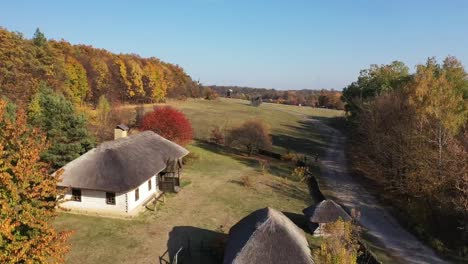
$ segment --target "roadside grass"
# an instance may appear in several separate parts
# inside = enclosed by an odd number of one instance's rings
[[[180,193],[167,195],[165,204],[158,204],[155,211],[146,211],[131,220],[105,218],[65,213],[61,213],[55,223],[58,230],[75,230],[70,239],[71,250],[67,257],[67,263],[159,263],[159,256],[168,250],[173,253],[181,246],[186,246],[190,239],[194,257],[202,240],[205,245],[224,238],[230,227],[254,210],[270,206],[302,221],[302,209],[314,203],[306,184],[292,177],[293,164],[264,157],[248,156],[238,151],[196,141],[187,147],[196,157],[185,166],[182,176],[182,189]],[[247,120],[257,118],[266,121],[271,127],[276,151],[284,153],[288,150],[311,155],[315,152],[320,152],[326,138],[319,134],[320,132],[303,119],[313,116],[332,117],[341,115],[340,111],[263,103],[260,107],[251,107],[247,101],[228,99],[210,101],[193,99],[184,102],[172,101],[167,103],[184,112],[192,122],[197,138],[206,139],[215,124],[230,127],[235,126]],[[247,175],[252,181],[252,187],[244,187],[241,179]],[[192,259],[192,263],[216,263],[216,260],[203,259],[201,255],[197,261]],[[262,169],[258,158],[268,161],[268,170]],[[317,240],[307,235],[312,247],[319,245]],[[134,106],[124,106],[128,115],[132,115]],[[147,105],[145,109],[150,110],[153,105]],[[319,173],[318,169],[314,167],[313,173]]]

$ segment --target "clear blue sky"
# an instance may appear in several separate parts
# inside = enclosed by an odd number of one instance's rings
[[[341,89],[356,78],[360,69],[368,67],[371,63],[382,64],[401,59],[413,69],[415,64],[424,62],[430,55],[441,59],[452,54],[468,64],[468,0],[337,0],[309,1],[211,0],[120,1],[25,1],[3,1],[0,10],[0,25],[10,30],[22,32],[30,38],[37,26],[50,38],[66,40],[76,44],[81,43],[122,53],[135,53],[145,57],[155,56],[169,62],[179,64],[195,79],[205,84],[236,85],[284,89],[323,88]]]

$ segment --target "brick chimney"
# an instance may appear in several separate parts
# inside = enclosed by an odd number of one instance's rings
[[[123,124],[120,124],[119,126],[118,124],[114,130],[114,140],[125,137],[127,137],[127,132],[128,134],[129,127]]]

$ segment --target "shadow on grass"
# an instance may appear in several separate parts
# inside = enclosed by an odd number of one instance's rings
[[[308,155],[322,154],[327,146],[326,142],[330,140],[327,135],[317,124],[309,119],[317,119],[311,116],[306,119],[298,122],[298,125],[285,125],[283,126],[294,131],[297,136],[282,134],[272,134],[273,145],[278,146],[291,151],[302,153]],[[325,118],[321,118],[322,120]]]
[[[252,168],[261,173],[260,165],[258,160],[260,159],[269,161],[269,167],[268,171],[270,175],[284,179],[288,179],[280,182],[276,182],[262,183],[280,194],[293,199],[302,200],[320,201],[323,200],[322,196],[317,195],[319,192],[317,184],[313,185],[308,184],[309,192],[305,191],[290,182],[298,182],[299,179],[293,178],[291,177],[291,173],[295,166],[290,163],[274,159],[264,156],[249,156],[239,150],[209,143],[201,141],[197,141],[196,146],[221,155],[225,155],[237,160],[243,164]],[[236,179],[232,179],[228,182],[244,187],[244,183]],[[312,173],[318,173],[316,167],[312,167],[313,171]]]
[[[269,187],[277,193],[290,198],[300,200],[312,200],[312,198],[310,194],[294,185],[284,182],[280,183],[275,182],[271,183],[265,183],[263,184]]]
[[[289,177],[293,168],[290,164],[266,156],[260,155],[255,155],[249,156],[244,152],[240,150],[236,149],[209,143],[202,141],[197,141],[196,146],[217,154],[228,156],[236,160],[249,167],[254,168],[257,172],[261,173],[261,170],[259,160],[267,160],[269,167],[269,173],[274,176],[280,177],[282,178]]]
[[[171,264],[177,252],[182,248],[182,249],[178,255],[178,259],[179,263],[218,263],[222,262],[225,242],[227,238],[227,235],[223,233],[200,228],[189,226],[176,226],[170,231],[167,245],[168,251],[165,260],[170,260]]]

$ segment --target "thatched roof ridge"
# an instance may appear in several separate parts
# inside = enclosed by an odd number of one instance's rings
[[[282,213],[268,207],[256,211],[245,217],[230,229],[228,241],[225,249],[224,264],[271,263],[313,263],[311,253],[303,231],[298,227]]]
[[[310,222],[317,223],[327,223],[334,222],[340,218],[345,221],[351,221],[352,219],[341,206],[336,203],[332,200],[324,200],[316,205],[311,206],[303,210],[304,215],[308,218]]]
[[[137,187],[154,175],[165,169],[169,161],[180,159],[189,153],[186,149],[166,139],[151,131],[146,131],[141,133],[117,139],[117,140],[105,142],[94,148],[66,165],[62,168],[64,172],[61,176],[62,181],[58,186],[114,192],[125,192],[133,189]]]

